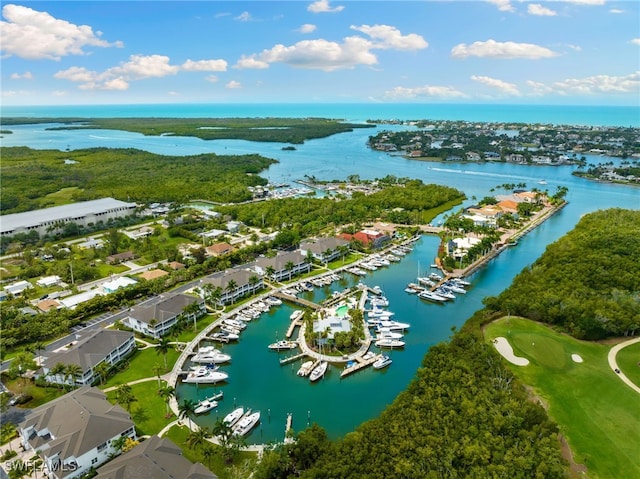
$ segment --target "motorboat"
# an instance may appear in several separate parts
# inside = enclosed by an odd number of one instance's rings
[[[450,281],[446,283],[445,282],[445,287],[449,290],[454,293],[462,294],[466,294],[468,292],[461,286],[456,284],[455,282]]]
[[[380,348],[401,348],[405,346],[405,342],[401,340],[395,339],[381,339],[375,341],[375,345]]]
[[[471,284],[471,283],[460,278],[454,277],[455,278],[451,278],[450,281],[455,283],[461,286],[470,286]]]
[[[257,411],[250,414],[246,414],[237,422],[233,428],[233,435],[244,436],[247,434],[257,425],[260,420],[260,413],[261,412]]]
[[[224,423],[231,427],[237,423],[244,414],[245,412],[243,407],[238,407],[224,417],[223,420]]]
[[[328,362],[326,361],[321,361],[311,372],[309,376],[310,381],[314,382],[323,377],[327,370],[328,366]]]
[[[272,306],[277,306],[282,304],[282,300],[274,296],[270,296],[265,299],[266,303]]]
[[[311,369],[314,363],[314,361],[307,361],[302,364],[297,372],[297,376],[305,377],[309,375],[311,371]]]
[[[410,328],[410,324],[396,321],[387,320],[383,320],[378,323],[378,328],[385,328],[391,331],[396,330],[403,330],[408,329]]]
[[[419,284],[430,287],[435,286],[436,283],[431,279],[426,277],[418,277],[417,280]]]
[[[211,397],[198,402],[194,410],[195,414],[203,414],[218,406],[218,400],[223,398],[223,391]]]
[[[228,374],[224,372],[216,370],[218,368],[212,368],[204,366],[199,366],[194,369],[188,372],[186,378],[182,380],[185,383],[215,383],[219,382],[224,381],[228,378]]]
[[[377,297],[373,297],[369,299],[370,302],[373,307],[385,307],[389,306],[389,302],[387,298],[384,296],[381,296]]]
[[[203,348],[199,348],[198,352],[190,360],[195,363],[210,364],[219,364],[227,362],[231,360],[231,356],[228,354],[226,354],[215,348],[211,347],[207,347]]]
[[[294,341],[284,340],[279,340],[279,341],[269,344],[268,348],[272,350],[276,350],[277,351],[294,349],[298,347],[298,343]]]
[[[237,320],[231,318],[227,318],[222,320],[222,322],[227,325],[235,329],[242,330],[246,328],[247,326],[245,322]]]
[[[373,364],[373,368],[376,369],[382,369],[390,365],[392,362],[391,358],[387,355],[381,355]]]
[[[381,287],[377,285],[372,288],[371,289],[372,293],[377,295],[381,295],[383,294],[383,290],[380,288]]]
[[[394,315],[396,313],[378,308],[375,308],[367,312],[368,318],[388,318]]]
[[[425,290],[419,293],[418,292],[418,297],[432,302],[443,303],[447,301],[448,301],[448,299],[434,292],[427,290]]]
[[[388,328],[381,328],[379,327],[377,331],[376,339],[402,339],[404,334],[396,332],[392,331]]]
[[[300,319],[304,314],[304,311],[302,310],[295,310],[290,316],[290,320],[293,321]]]
[[[209,337],[214,340],[229,341],[236,340],[240,339],[238,334],[223,330],[214,333]]]
[[[439,274],[435,273],[430,273],[429,276],[430,279],[434,281],[441,281],[443,278]]]
[[[446,288],[444,287],[440,287],[436,289],[433,292],[449,300],[455,300],[456,296],[450,291]]]

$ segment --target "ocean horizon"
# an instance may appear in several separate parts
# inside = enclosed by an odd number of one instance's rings
[[[34,106],[0,106],[1,117],[52,117],[108,118],[129,117],[210,118],[250,117],[256,118],[277,117],[322,117],[354,122],[363,122],[369,120],[449,120],[587,126],[640,127],[640,106],[571,105],[493,104],[474,104],[360,103],[224,103],[218,104],[175,103],[167,104],[48,105]]]

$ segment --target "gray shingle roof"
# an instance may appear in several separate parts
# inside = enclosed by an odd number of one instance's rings
[[[194,464],[182,456],[181,449],[168,439],[152,436],[126,453],[99,468],[95,479],[217,479],[216,475],[211,472],[199,463]]]
[[[164,299],[157,303],[152,305],[147,305],[137,306],[131,309],[129,316],[139,321],[147,323],[154,319],[161,323],[182,313],[185,307],[193,303],[204,303],[203,299],[184,294],[176,294]]]

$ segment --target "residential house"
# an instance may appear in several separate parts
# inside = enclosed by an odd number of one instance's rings
[[[143,478],[164,479],[217,479],[216,475],[211,472],[199,463],[193,463],[184,457],[180,448],[169,439],[152,436],[133,448],[98,469],[96,479],[139,479]]]
[[[4,287],[5,291],[13,296],[18,296],[22,294],[25,290],[33,288],[33,286],[29,281],[21,280],[23,281],[18,281],[9,285]]]
[[[256,272],[262,276],[266,275],[268,270],[273,269],[273,273],[269,277],[274,281],[280,281],[284,279],[288,279],[301,273],[310,271],[311,266],[307,261],[306,255],[303,255],[300,250],[289,252],[280,252],[274,257],[262,257],[257,260],[254,267]]]
[[[98,329],[92,331],[85,337],[73,343],[71,347],[64,347],[52,352],[44,352],[40,354],[45,358],[42,364],[43,378],[49,382],[60,384],[91,385],[99,379],[95,369],[100,363],[106,363],[110,368],[128,356],[137,348],[132,332],[107,329]],[[51,372],[58,363],[66,365],[80,365],[81,373],[77,378],[70,378],[63,374],[52,374]]]
[[[356,240],[360,242],[365,248],[377,249],[381,248],[392,239],[388,234],[372,229],[365,229],[354,234],[342,233],[340,237],[349,241]]]
[[[104,392],[96,388],[85,386],[35,408],[28,413],[25,420],[19,424],[19,431],[24,449],[40,456],[43,462],[44,474],[51,479],[73,479],[83,476],[92,468],[97,468],[118,452],[114,444],[121,436],[136,439],[135,426],[129,414],[119,405],[113,405],[107,400]]]
[[[66,297],[60,300],[61,306],[70,309],[74,309],[80,304],[89,301],[97,296],[101,296],[104,294],[98,289],[94,289],[77,294]]]
[[[135,331],[157,339],[166,334],[171,327],[177,323],[179,317],[183,317],[187,320],[193,320],[206,312],[204,300],[198,297],[185,294],[176,294],[168,297],[160,296],[160,300],[151,304],[140,304],[130,309],[127,317],[123,320],[123,324],[131,328]],[[189,310],[193,304],[197,304],[197,310],[194,312],[185,312],[185,309]]]
[[[103,293],[108,294],[112,293],[121,288],[126,288],[126,287],[134,285],[138,283],[137,281],[131,278],[125,276],[121,276],[109,281],[102,284]]]
[[[234,248],[229,244],[225,242],[220,242],[222,243],[217,243],[207,247],[205,249],[207,255],[216,257],[221,256],[228,254],[232,252]]]
[[[131,251],[126,251],[128,252],[119,253],[112,255],[106,256],[106,262],[109,264],[117,264],[135,259],[136,257],[135,253]]]
[[[471,207],[466,210],[464,216],[473,220],[474,220],[474,224],[478,225],[478,218],[480,218],[483,226],[487,226],[496,227],[498,218],[499,218],[505,213],[502,209],[496,205],[485,205],[481,207]]]
[[[185,266],[183,263],[176,261],[172,261],[167,264],[168,267],[173,270],[180,270],[185,268]]]
[[[347,240],[335,237],[326,237],[324,238],[320,238],[302,241],[299,248],[302,255],[306,257],[311,254],[313,258],[321,262],[327,263],[339,257],[342,253],[342,248],[348,247],[349,243]]]
[[[455,259],[459,259],[465,256],[470,248],[482,241],[478,238],[472,237],[465,237],[463,238],[457,238],[453,239],[448,242],[448,249],[449,255]]]
[[[56,286],[61,283],[61,279],[59,276],[55,275],[51,276],[43,277],[36,281],[37,286],[44,287],[44,288]]]
[[[46,299],[42,301],[39,301],[37,304],[38,309],[43,312],[47,312],[51,309],[57,309],[61,307],[60,303],[57,300],[53,299]]]
[[[521,192],[517,192],[513,194],[517,201],[531,203],[535,204],[540,203],[541,199],[544,195],[543,194],[529,191],[525,191]]]
[[[264,286],[263,278],[255,272],[248,269],[240,268],[234,268],[212,274],[201,280],[198,290],[204,296],[208,285],[214,289],[219,288],[221,295],[218,301],[221,305],[232,304],[240,298],[246,295],[251,294],[263,288]]]
[[[238,233],[238,232],[242,226],[244,226],[242,222],[238,221],[230,221],[226,223],[226,227],[229,232],[233,234]]]
[[[139,274],[140,278],[149,281],[162,277],[169,275],[169,273],[168,272],[161,269],[152,269],[154,270],[149,270]]]

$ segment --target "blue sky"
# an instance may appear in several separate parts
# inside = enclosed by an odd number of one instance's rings
[[[2,2],[1,51],[1,103],[8,105],[175,103],[366,102],[564,104],[640,106],[640,2],[597,0],[531,1],[522,0],[426,1],[193,1],[56,1],[36,2]]]

